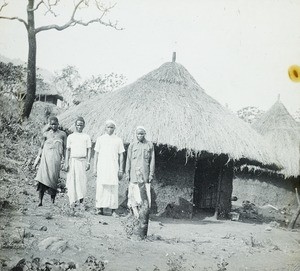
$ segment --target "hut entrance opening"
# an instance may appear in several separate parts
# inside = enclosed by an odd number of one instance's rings
[[[231,210],[232,182],[233,184],[233,164],[232,160],[228,161],[228,157],[225,155],[202,155],[198,159],[196,163],[195,175],[194,180],[194,193],[193,197],[194,211],[193,209],[194,214],[206,212],[209,212],[216,215],[218,217],[228,217],[229,213]]]

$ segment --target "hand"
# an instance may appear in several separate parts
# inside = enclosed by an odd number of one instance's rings
[[[36,170],[36,168],[40,160],[40,156],[37,156],[35,160],[33,165],[33,169]]]
[[[87,163],[86,166],[86,170],[87,172],[90,168],[90,163]]]
[[[119,180],[121,180],[123,176],[123,172],[121,170],[120,172],[119,170],[118,175]]]
[[[97,177],[97,170],[94,170],[93,173],[94,176]]]
[[[68,172],[69,168],[69,166],[66,162],[64,166],[64,171]]]
[[[151,183],[153,179],[153,176],[149,176],[149,181],[147,182]]]

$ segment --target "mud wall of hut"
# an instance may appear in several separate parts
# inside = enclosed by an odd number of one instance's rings
[[[233,191],[232,195],[237,197],[238,199],[236,203],[238,205],[242,205],[243,201],[247,200],[259,207],[263,207],[269,205],[271,205],[279,209],[295,209],[297,205],[297,202],[295,194],[295,187],[298,187],[299,192],[299,180],[285,180],[281,178],[272,177],[264,176],[256,176],[252,174],[235,174],[233,181]]]
[[[193,192],[195,168],[195,163],[193,159],[186,160],[185,152],[176,152],[175,150],[161,147],[156,147],[155,150],[156,154],[155,159],[155,177],[151,185],[151,213],[160,216],[164,216],[176,218],[190,218],[192,214],[192,206]],[[127,208],[127,196],[129,183],[123,178],[119,183],[119,197],[120,209]],[[124,149],[128,149],[126,145]]]
[[[50,103],[57,105],[57,101],[58,99],[56,95],[36,95],[36,99],[34,100],[39,101]]]
[[[195,164],[193,160],[186,161],[186,158],[180,152],[175,155],[170,157],[158,156],[156,160],[156,177],[153,186],[156,195],[155,199],[157,214],[160,215],[177,218],[190,218],[192,214],[194,178],[195,170]]]

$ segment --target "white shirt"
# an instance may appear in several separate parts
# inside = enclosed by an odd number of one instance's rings
[[[97,173],[97,181],[101,184],[114,185],[118,185],[118,177],[119,165],[118,161],[119,155],[125,151],[122,139],[115,135],[111,135],[105,134],[97,138],[96,143],[94,150],[98,152]]]
[[[67,150],[69,147],[71,151],[70,156],[72,158],[82,158],[87,156],[87,148],[91,148],[91,141],[90,136],[84,133],[80,133],[76,132],[68,136],[67,141]]]

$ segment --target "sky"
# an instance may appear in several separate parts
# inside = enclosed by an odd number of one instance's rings
[[[118,26],[125,29],[117,30],[97,24],[86,27],[78,26],[59,32],[55,30],[40,32],[37,36],[38,47],[37,52],[37,65],[52,72],[60,70],[69,65],[76,66],[84,79],[92,75],[107,74],[112,72],[124,74],[130,83],[151,71],[172,60],[172,53],[176,51],[178,63],[182,64],[196,80],[206,93],[223,105],[234,111],[247,106],[256,106],[263,110],[267,110],[278,100],[278,95],[290,113],[294,114],[300,107],[300,83],[292,82],[288,76],[288,68],[295,64],[300,66],[300,0],[188,0],[184,1],[180,0],[111,0],[110,4],[116,4],[105,19],[118,22]],[[0,20],[0,54],[9,58],[27,61],[28,48],[26,31],[24,25],[16,21]],[[72,0],[62,0],[62,7],[57,11],[59,15],[55,18],[49,14],[36,14],[36,26],[56,23],[61,24],[70,17]],[[5,0],[10,4],[1,11],[1,16],[18,16],[26,19],[26,1],[14,0]],[[88,13],[86,9],[78,18],[91,18],[96,14]]]

